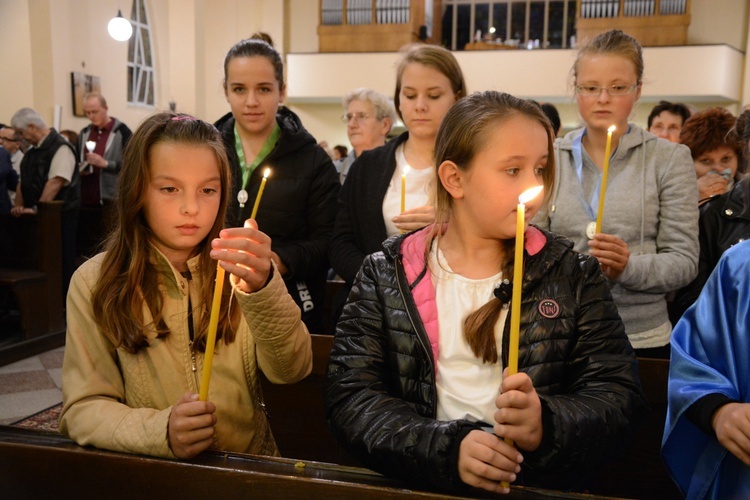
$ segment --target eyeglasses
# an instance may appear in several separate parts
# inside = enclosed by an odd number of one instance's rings
[[[604,87],[592,85],[576,85],[575,90],[578,95],[585,96],[599,96],[602,92],[606,90],[609,96],[623,96],[632,93],[639,85],[638,83],[631,85],[627,85],[617,84]]]
[[[363,121],[370,118],[372,116],[366,114],[362,112],[358,112],[354,113],[347,113],[341,116],[341,121],[348,124],[353,118],[357,122]]]

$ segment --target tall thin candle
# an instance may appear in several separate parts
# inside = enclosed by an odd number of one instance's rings
[[[543,186],[536,186],[525,191],[519,197],[519,203],[517,206],[517,221],[514,264],[513,285],[511,304],[511,316],[509,346],[508,361],[509,375],[517,373],[518,369],[518,352],[520,336],[520,313],[523,271],[523,262],[524,234],[526,226],[525,217],[525,204],[532,200],[543,190]]]
[[[402,171],[401,182],[401,214],[406,210],[406,177],[409,170],[409,166],[404,166]]]
[[[225,275],[225,271],[217,262],[217,269],[214,293],[211,310],[203,364],[203,369],[200,386],[199,397],[199,401],[206,401],[208,396],[208,391],[212,367],[212,363],[221,304],[221,300]]]
[[[595,229],[595,233],[601,233],[602,220],[604,208],[604,204],[606,189],[611,149],[612,134],[617,128],[613,125],[608,128],[603,167],[599,201]]]
[[[270,174],[270,169],[266,167],[261,183],[251,214],[250,218],[255,219],[264,190],[266,185],[267,179]]]
[[[525,216],[525,204],[532,200],[543,190],[543,186],[537,186],[524,191],[519,197],[519,202],[517,206],[517,221],[515,247],[513,282],[511,305],[511,316],[508,361],[508,374],[512,375],[518,372],[518,356],[520,336],[520,309],[522,296],[523,262],[524,236],[526,227]],[[505,438],[506,443],[513,446],[513,439]],[[509,487],[509,482],[503,481],[502,486]]]

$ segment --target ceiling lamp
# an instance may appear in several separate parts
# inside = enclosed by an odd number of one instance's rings
[[[120,8],[118,11],[118,15],[110,20],[108,24],[108,32],[112,38],[118,41],[127,41],[132,36],[133,30],[131,23],[122,16]]]

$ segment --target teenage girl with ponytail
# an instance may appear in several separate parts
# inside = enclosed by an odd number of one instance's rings
[[[516,204],[521,192],[540,184],[550,193],[554,177],[553,132],[541,110],[531,102],[493,91],[475,94],[458,101],[445,116],[436,140],[436,223],[422,230],[386,240],[383,251],[366,257],[340,319],[330,358],[326,391],[327,419],[339,440],[366,466],[417,485],[458,491],[473,487],[507,494],[507,482],[556,488],[582,488],[596,467],[619,453],[645,404],[638,377],[636,360],[597,260],[572,250],[572,242],[532,226],[526,228],[518,374],[507,374],[509,324],[508,317],[516,225]],[[535,215],[546,198],[540,196],[526,205],[528,221]]]

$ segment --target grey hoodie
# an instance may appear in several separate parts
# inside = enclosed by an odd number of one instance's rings
[[[648,331],[668,323],[665,295],[690,282],[696,275],[699,249],[698,238],[698,192],[693,162],[688,148],[656,137],[632,123],[628,133],[622,136],[610,162],[601,232],[618,236],[628,244],[630,255],[628,263],[622,274],[609,286],[634,348],[657,347],[653,344],[639,345],[638,333]],[[586,226],[592,219],[586,207],[593,191],[597,189],[600,172],[583,149],[582,182],[578,178],[572,152],[574,139],[584,129],[578,129],[555,141],[556,186],[548,206],[540,210],[533,222],[543,228],[573,239],[577,251],[588,253]],[[665,345],[670,341],[667,330],[659,345]]]

